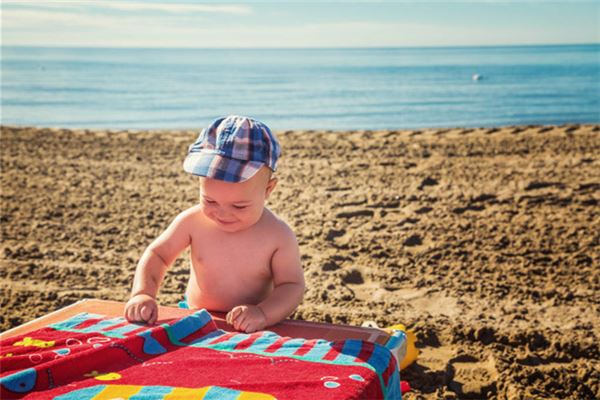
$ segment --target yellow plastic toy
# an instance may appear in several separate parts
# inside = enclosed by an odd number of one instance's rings
[[[403,324],[398,324],[382,329],[391,335],[395,331],[401,331],[405,333],[406,337],[406,353],[404,357],[400,362],[400,369],[403,370],[411,364],[418,358],[419,352],[416,346],[416,336],[412,330],[407,330]]]

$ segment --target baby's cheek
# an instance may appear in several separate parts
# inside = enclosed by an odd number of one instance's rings
[[[259,221],[262,215],[262,209],[258,209],[260,210],[252,210],[252,212],[248,212],[246,216],[246,219],[251,220],[253,224]]]
[[[214,207],[209,206],[211,205],[201,204],[201,209],[204,214],[208,217],[213,217],[214,215]]]

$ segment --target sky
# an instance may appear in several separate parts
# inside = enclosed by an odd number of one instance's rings
[[[114,47],[191,48],[271,48],[469,46],[600,43],[600,1],[454,1],[342,1],[332,2],[252,1],[228,2],[136,0],[1,0],[1,46]]]

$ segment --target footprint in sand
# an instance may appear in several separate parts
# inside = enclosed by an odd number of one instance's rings
[[[565,185],[561,182],[553,182],[537,181],[533,181],[528,183],[528,185],[523,190],[527,191],[550,188],[551,187],[555,187],[559,189],[564,189]]]
[[[428,213],[434,209],[431,207],[424,206],[414,211],[416,214],[420,214],[419,215]]]
[[[371,217],[374,215],[374,211],[366,209],[360,209],[356,210],[337,213],[335,217],[339,219],[344,218],[348,219],[358,217]]]
[[[362,284],[364,283],[364,279],[361,272],[357,269],[351,269],[347,271],[342,275],[342,281],[347,284]]]
[[[448,386],[453,391],[461,398],[470,399],[477,399],[488,398],[497,392],[496,383],[500,374],[496,369],[494,360],[492,356],[482,361],[475,357],[470,355],[461,355],[450,360],[447,368],[453,372],[453,377]]]
[[[425,177],[427,178],[423,179],[418,187],[418,190],[422,190],[427,186],[435,186],[439,184],[438,180],[431,177]]]
[[[414,246],[418,246],[422,244],[423,243],[422,238],[418,235],[414,234],[407,238],[403,243],[406,246],[410,247]]]

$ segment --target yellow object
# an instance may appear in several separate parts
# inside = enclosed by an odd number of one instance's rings
[[[416,336],[412,330],[407,330],[403,324],[397,324],[383,329],[390,334],[394,331],[403,331],[406,335],[406,354],[404,358],[400,361],[400,370],[404,369],[414,362],[418,358],[419,352],[416,346]]]
[[[115,372],[107,373],[99,373],[99,372],[95,370],[87,374],[83,375],[87,377],[92,377],[96,379],[96,380],[105,381],[109,381],[121,379],[121,375]]]
[[[139,391],[141,387],[136,385],[111,385],[105,387],[102,391],[92,398],[94,400],[103,400],[124,399],[128,399],[136,395]]]
[[[68,398],[76,398],[84,400],[125,400],[133,398],[147,398],[149,393],[160,392],[165,394],[157,394],[152,396],[153,399],[170,400],[204,399],[208,398],[212,399],[224,397],[240,400],[276,400],[274,396],[264,393],[243,391],[215,386],[208,386],[200,388],[192,388],[157,386],[123,385],[114,384],[104,384],[102,385],[92,386],[67,393]],[[97,388],[97,391],[88,392],[90,388]],[[90,374],[97,374],[96,370]]]
[[[177,387],[172,390],[172,392],[164,396],[163,400],[171,400],[192,399],[203,399],[210,387],[198,388],[183,388]]]
[[[30,337],[26,337],[21,341],[20,341],[13,343],[13,346],[32,346],[41,348],[45,348],[54,346],[55,342],[56,341],[46,341],[34,339]]]
[[[117,380],[121,378],[121,375],[117,373],[106,373],[108,374],[103,374],[95,376],[96,381],[97,380],[104,381],[108,381]]]

